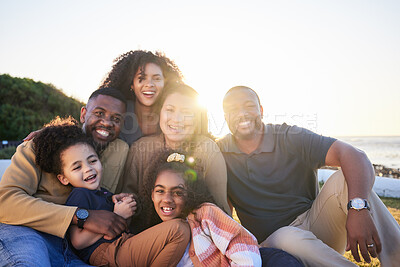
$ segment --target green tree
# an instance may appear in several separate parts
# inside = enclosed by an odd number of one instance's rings
[[[64,117],[70,115],[79,120],[79,114],[80,108],[83,104],[75,99],[67,96],[60,90],[50,84],[45,84],[41,82],[36,82],[31,79],[13,77],[7,74],[2,74],[0,77],[0,140],[20,140],[32,131],[37,130],[56,116]]]

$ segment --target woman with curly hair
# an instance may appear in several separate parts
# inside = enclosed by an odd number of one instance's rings
[[[198,94],[194,89],[187,85],[183,84],[177,84],[168,86],[161,96],[158,109],[160,116],[159,122],[162,133],[156,135],[143,137],[131,145],[128,153],[123,176],[117,187],[117,192],[139,193],[145,181],[146,173],[152,169],[148,166],[153,159],[165,148],[178,149],[190,154],[197,158],[197,163],[196,168],[200,169],[204,176],[202,177],[210,192],[218,205],[222,207],[225,212],[231,215],[231,211],[227,201],[227,174],[226,165],[223,156],[215,142],[209,138],[207,112],[198,104]]]
[[[158,116],[154,111],[157,100],[164,87],[170,84],[182,83],[182,76],[180,71],[173,61],[160,52],[153,53],[149,51],[139,50],[130,51],[121,55],[114,60],[115,63],[100,87],[113,87],[119,90],[124,94],[128,101],[125,121],[125,125],[120,134],[120,138],[126,141],[129,145],[142,136],[150,135],[159,132],[158,123]]]
[[[170,150],[165,150],[148,166],[152,170],[147,178],[141,194],[143,199],[143,211],[147,213],[142,215],[145,219],[148,227],[177,218],[186,218],[190,226],[192,236],[184,255],[177,266],[261,266],[261,259],[257,241],[254,236],[215,205],[211,196],[201,178],[201,173],[196,172],[192,167],[196,159]]]
[[[86,262],[96,266],[175,266],[183,255],[189,239],[189,229],[186,223],[178,219],[152,227],[137,235],[124,233],[111,240],[105,239],[102,234],[95,233],[85,228],[85,221],[93,210],[104,210],[115,213],[126,220],[133,215],[136,204],[132,196],[125,194],[114,195],[109,191],[100,187],[103,170],[92,140],[87,137],[78,126],[73,118],[63,119],[58,118],[43,128],[33,140],[37,165],[44,171],[55,174],[63,186],[72,186],[73,188],[67,200],[65,205],[78,207],[76,212],[77,224],[71,225],[68,231],[68,236],[79,257]]]

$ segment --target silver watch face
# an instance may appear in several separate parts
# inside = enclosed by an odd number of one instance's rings
[[[363,199],[359,198],[354,198],[351,203],[351,206],[356,209],[361,209],[365,208],[365,201]]]

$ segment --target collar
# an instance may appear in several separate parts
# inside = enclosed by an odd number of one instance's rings
[[[272,125],[270,124],[266,124],[268,125],[264,125],[264,131],[262,140],[260,145],[259,146],[252,154],[256,154],[264,152],[273,152],[275,145],[274,133],[274,129]],[[239,151],[241,150],[237,147],[235,139],[231,133],[221,140],[222,146],[222,151],[225,152],[229,152],[241,154],[245,153],[241,151]]]

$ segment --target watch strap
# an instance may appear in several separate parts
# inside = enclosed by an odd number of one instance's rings
[[[85,228],[83,227],[86,220],[87,219],[80,219],[78,218],[77,222],[77,226],[82,229]]]
[[[89,215],[89,214],[88,210],[84,209],[78,208],[76,212],[77,222],[77,226],[82,229],[83,229],[84,224]]]

